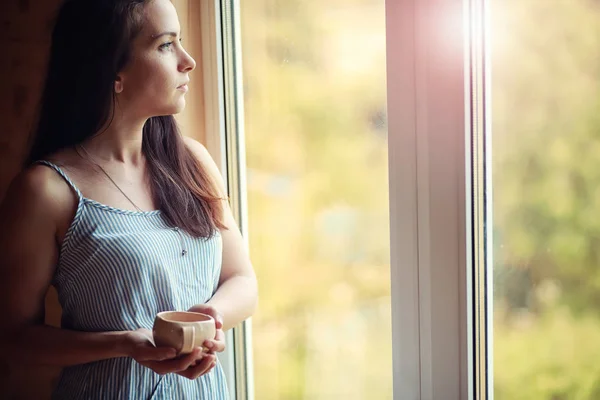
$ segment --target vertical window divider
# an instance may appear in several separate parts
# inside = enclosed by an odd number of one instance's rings
[[[202,71],[204,90],[206,146],[221,172],[226,183],[230,207],[247,245],[247,220],[245,158],[241,53],[239,21],[239,0],[208,0],[200,2],[202,41]],[[224,367],[231,399],[239,400],[254,400],[251,324],[250,318],[226,333],[228,347],[224,353],[219,355]]]
[[[493,399],[493,364],[492,360],[493,338],[493,298],[491,289],[493,284],[492,263],[492,231],[491,208],[492,200],[491,174],[490,110],[488,41],[489,31],[489,11],[486,0],[468,0],[469,46],[468,50],[469,58],[469,76],[468,80],[470,99],[469,114],[471,153],[470,161],[471,179],[471,218],[473,297],[473,361],[474,367],[473,382],[476,399]]]
[[[242,70],[242,59],[240,29],[240,9],[239,0],[222,0],[220,5],[222,36],[223,78],[225,130],[225,153],[227,173],[227,182],[229,198],[231,209],[246,242],[246,247],[248,242],[246,184],[244,128]],[[252,358],[251,318],[234,328],[233,333],[235,376],[235,391],[237,400],[254,400]]]
[[[394,399],[437,399],[452,400],[479,399],[471,388],[473,328],[469,306],[477,302],[470,298],[472,254],[469,249],[471,216],[469,211],[471,178],[469,172],[470,162],[469,111],[470,105],[468,59],[469,42],[465,40],[468,14],[468,0],[398,0],[386,2],[389,167],[393,353]]]

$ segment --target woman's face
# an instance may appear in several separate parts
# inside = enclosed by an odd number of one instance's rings
[[[144,5],[141,31],[133,42],[130,61],[115,81],[115,87],[119,107],[130,116],[142,118],[147,118],[155,116],[176,114],[185,108],[185,95],[189,78],[188,73],[194,69],[196,65],[195,61],[184,49],[181,44],[179,20],[175,8],[169,0],[151,0]]]

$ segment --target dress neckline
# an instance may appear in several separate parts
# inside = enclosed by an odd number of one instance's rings
[[[161,213],[160,209],[157,210],[143,211],[124,209],[111,206],[104,204],[92,199],[82,196],[83,202],[90,205],[100,209],[121,214],[128,215],[144,215],[148,216],[153,215],[157,215]]]

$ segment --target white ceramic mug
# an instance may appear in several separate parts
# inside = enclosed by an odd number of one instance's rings
[[[170,347],[176,349],[179,354],[188,354],[192,352],[194,348],[203,346],[204,341],[208,339],[214,339],[216,334],[216,327],[214,319],[210,316],[205,314],[193,312],[171,311],[167,311],[156,314],[153,329],[153,334],[155,345],[159,347]]]

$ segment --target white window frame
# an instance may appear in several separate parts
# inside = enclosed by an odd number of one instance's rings
[[[204,91],[206,147],[218,166],[225,181],[232,211],[243,235],[247,243],[247,228],[245,223],[247,214],[246,204],[244,143],[243,124],[238,123],[243,120],[243,106],[235,101],[244,97],[240,86],[236,84],[241,81],[241,50],[239,46],[239,16],[231,14],[231,10],[240,10],[236,0],[232,7],[227,7],[228,0],[202,0],[200,8],[202,55],[202,71]],[[254,394],[252,369],[251,318],[226,333],[227,348],[219,357],[225,372],[231,399],[254,400]],[[234,51],[239,56],[234,65],[231,56]]]
[[[470,63],[470,16],[471,2],[466,0],[387,0],[386,4],[387,46],[389,171],[390,181],[390,214],[394,391],[394,399],[419,399],[462,400],[475,398],[475,383],[473,341],[473,273],[471,230],[471,166]]]
[[[475,287],[473,263],[471,136],[473,132],[471,109],[471,72],[470,11],[475,3],[482,4],[481,0],[386,0],[389,172],[394,400],[457,400],[491,398],[489,386],[483,393],[477,383],[476,360],[481,354],[475,351],[473,335],[477,329],[474,308],[479,289]],[[243,142],[243,104],[238,103],[231,114],[232,99],[242,99],[239,36],[239,15],[223,13],[222,6],[233,3],[223,0],[202,0],[202,60],[205,90],[207,146],[228,181],[243,232],[247,238],[246,217]],[[233,399],[253,400],[250,328],[249,322],[228,337],[228,343],[234,343],[223,357]],[[222,15],[229,15],[233,23],[233,37],[223,37]],[[227,51],[237,51],[237,70],[233,69]],[[234,132],[240,141],[232,149],[231,138]],[[238,79],[234,93],[228,79]],[[239,10],[239,0],[234,0],[233,10]]]

